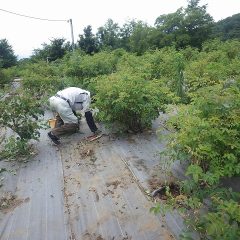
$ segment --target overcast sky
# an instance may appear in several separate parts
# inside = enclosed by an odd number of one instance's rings
[[[6,38],[16,54],[19,58],[28,57],[32,54],[33,49],[41,48],[43,43],[50,43],[50,39],[57,38],[64,38],[68,41],[71,41],[71,30],[69,22],[66,21],[72,18],[75,43],[78,39],[78,35],[83,33],[83,29],[89,25],[93,27],[93,33],[96,33],[98,27],[103,26],[110,17],[113,21],[121,26],[128,20],[132,19],[145,21],[152,26],[159,15],[175,12],[178,8],[187,6],[187,0],[123,0],[119,1],[109,0],[70,0],[66,1],[60,0],[1,0],[0,9],[24,15],[52,20],[67,20],[65,21],[43,21],[19,16],[2,11],[0,11],[0,20],[1,24],[0,31],[0,39]],[[220,20],[238,13],[240,13],[240,0],[201,0],[199,5],[208,4],[207,11],[216,21]]]

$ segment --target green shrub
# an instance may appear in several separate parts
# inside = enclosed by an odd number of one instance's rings
[[[233,239],[231,240],[240,239],[240,207],[239,203],[231,199],[224,200],[224,199],[212,197],[212,206],[210,211],[205,215],[200,217],[200,220],[197,225],[201,231],[203,236],[207,236],[211,239],[228,240]]]
[[[41,127],[41,122],[37,120],[39,116],[43,115],[43,110],[42,110],[40,102],[32,97],[32,94],[25,92],[21,95],[11,95],[0,102],[0,113],[1,111],[0,120],[0,126],[8,127],[14,131],[19,136],[21,140],[28,140],[33,139],[37,140],[40,134],[39,130]]]
[[[185,77],[186,90],[192,97],[194,92],[203,87],[212,86],[224,82],[229,79],[235,79],[239,78],[240,42],[239,40],[234,40],[223,42],[218,41],[220,40],[214,40],[205,43],[201,52],[189,61],[185,69],[184,75]]]
[[[64,61],[64,71],[67,76],[76,77],[82,79],[95,77],[100,75],[109,74],[110,74],[115,71],[118,57],[112,53],[105,52],[101,52],[92,56],[88,55],[83,56],[78,53],[74,54],[68,59]]]
[[[31,62],[20,65],[19,69],[20,68],[21,69],[20,73],[22,77],[29,77],[33,75],[38,75],[44,77],[49,77],[59,75],[61,76],[61,73],[58,68],[59,66],[59,64],[52,63],[48,63],[44,61],[40,61],[33,63]]]
[[[135,132],[141,131],[145,128],[150,126],[153,119],[157,118],[160,110],[164,110],[164,104],[174,100],[174,95],[170,93],[169,89],[163,86],[160,81],[148,81],[144,79],[136,74],[119,72],[111,75],[99,78],[96,84],[96,106],[100,109],[99,115],[99,119],[107,123],[112,123],[119,124],[123,130],[131,130]]]
[[[16,74],[15,73],[15,69],[13,66],[12,68],[8,68],[6,69],[0,68],[0,87],[2,88],[5,84],[9,84],[13,81]]]
[[[63,81],[64,79],[63,75],[60,70],[60,64],[51,63],[47,63],[43,61],[40,61],[36,63],[28,63],[23,66],[22,67],[21,72],[22,82],[22,86],[25,90],[30,91],[32,92],[33,96],[40,98],[47,96],[63,88],[65,84]]]
[[[0,152],[0,157],[3,159],[16,159],[20,160],[21,158],[25,158],[24,159],[31,155],[32,151],[31,147],[28,143],[28,141],[24,139],[16,138],[14,136],[10,136],[6,141],[4,148],[4,150]]]
[[[6,139],[4,149],[0,154],[1,158],[9,158],[13,159],[30,156],[32,152],[31,146],[29,144],[29,140],[33,139],[38,141],[40,134],[39,129],[41,129],[45,124],[39,120],[39,117],[45,114],[41,107],[41,103],[37,99],[33,98],[32,93],[24,92],[20,89],[21,94],[14,93],[14,95],[10,95],[1,101],[0,102],[0,113],[1,111],[0,120],[0,126],[7,127],[11,129],[15,134]]]
[[[178,131],[171,136],[170,144],[172,148],[176,152],[178,157],[184,158],[188,155],[192,163],[200,165],[205,172],[209,171],[219,176],[231,176],[240,174],[240,164],[239,160],[240,156],[240,116],[239,112],[240,106],[240,91],[239,84],[236,82],[226,88],[221,85],[201,89],[197,92],[195,97],[190,105],[179,107],[177,115],[169,119],[169,125],[178,129]]]
[[[22,81],[22,86],[25,90],[29,91],[31,90],[32,91],[32,95],[39,98],[39,99],[50,95],[63,88],[64,86],[64,82],[63,84],[62,79],[56,76],[44,77],[40,75],[31,75],[33,76],[25,77]]]

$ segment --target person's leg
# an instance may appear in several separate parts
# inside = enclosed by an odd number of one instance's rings
[[[57,112],[55,119],[56,117],[56,127],[61,127],[64,123],[59,114]]]
[[[48,136],[52,141],[55,145],[59,145],[60,143],[60,141],[59,136],[67,134],[72,134],[78,132],[79,128],[79,124],[73,123],[67,123],[59,127],[53,128],[49,133],[48,131]]]
[[[91,111],[87,111],[86,113],[85,111],[85,115],[86,121],[91,131],[94,133],[98,130],[97,126],[96,126],[93,118],[92,113]]]
[[[49,132],[48,131],[48,136],[52,141],[53,143],[57,145],[60,144],[59,137],[60,136],[66,134],[71,134],[77,132],[79,129],[78,119],[77,118],[72,111],[72,110],[67,102],[59,98],[52,97],[51,100],[52,109],[54,109],[59,115],[59,119],[63,119],[61,120],[65,123],[61,126],[53,129]]]
[[[48,136],[55,145],[59,145],[60,143],[59,138],[52,134],[51,130],[50,132],[48,132],[47,136],[48,134]]]
[[[72,134],[78,132],[79,129],[79,125],[75,123],[67,123],[65,124],[60,127],[55,128],[51,130],[51,133],[58,138],[59,138],[59,136],[67,134]]]

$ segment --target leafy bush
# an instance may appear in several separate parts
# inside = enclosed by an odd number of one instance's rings
[[[166,82],[168,85],[170,87],[175,78],[176,73],[176,69],[175,60],[177,55],[182,55],[173,47],[165,47],[165,48],[151,52],[145,54],[144,57],[148,59],[148,60],[151,64],[151,68],[150,68],[152,76],[152,78],[164,78],[168,80],[168,82]],[[181,60],[184,62],[184,59]]]
[[[96,84],[96,106],[100,109],[99,115],[99,119],[107,123],[117,123],[125,130],[131,130],[135,132],[141,131],[145,128],[150,126],[152,120],[159,116],[159,110],[164,110],[164,104],[174,100],[174,95],[170,93],[169,89],[163,85],[160,81],[148,81],[144,79],[136,74],[118,72],[118,73],[99,78]]]
[[[6,140],[5,149],[0,153],[1,157],[6,158],[13,158],[25,156],[31,154],[31,148],[28,144],[29,140],[33,139],[37,141],[40,135],[39,129],[43,127],[43,124],[37,119],[44,113],[41,107],[40,102],[32,97],[32,94],[26,93],[28,92],[23,92],[22,95],[16,95],[16,93],[5,98],[4,100],[0,101],[0,110],[1,114],[0,119],[0,126],[9,127],[18,136],[12,136]]]
[[[240,164],[239,160],[240,154],[240,116],[239,112],[240,106],[240,90],[239,85],[236,83],[224,89],[222,85],[206,88],[198,91],[197,95],[189,106],[183,106],[179,108],[179,112],[177,116],[170,118],[169,123],[172,126],[176,127],[180,130],[172,135],[171,147],[175,150],[179,157],[188,155],[192,163],[200,165],[205,171],[209,171],[218,175],[219,176],[232,176],[240,173]]]
[[[211,208],[215,211],[210,211],[205,215],[200,217],[200,221],[198,222],[197,227],[202,230],[202,235],[210,237],[210,239],[220,239],[224,240],[235,239],[240,239],[240,206],[237,201],[230,199],[223,199],[216,197],[212,197],[212,206]]]
[[[192,92],[194,92],[200,88],[214,85],[218,84],[222,81],[223,81],[227,78],[226,63],[222,57],[222,52],[219,52],[219,55],[212,53],[201,53],[201,57],[200,57],[195,61],[190,63],[187,67],[185,72],[185,76],[187,80],[186,85],[187,91],[191,93]],[[210,55],[215,55],[213,60]],[[219,61],[217,60],[222,59]]]
[[[33,62],[28,62],[24,64],[20,65],[21,72],[21,76],[25,77],[29,77],[33,75],[39,75],[43,77],[50,77],[58,75],[62,76],[61,75],[61,71],[59,74],[59,64],[52,63],[48,63],[44,61],[37,61],[39,62],[31,63]]]
[[[224,53],[229,60],[232,60],[236,58],[239,58],[240,42],[238,39],[225,41],[221,41],[218,39],[213,39],[215,40],[206,41],[203,45],[203,51],[207,53],[210,53],[216,51],[220,51]]]
[[[34,75],[36,76],[25,77],[22,82],[22,85],[25,90],[30,91],[31,89],[33,96],[34,96],[40,99],[41,98],[42,98],[56,92],[58,90],[62,89],[64,85],[61,78],[55,77],[43,77],[39,75]]]
[[[173,92],[180,98],[182,102],[186,102],[185,85],[185,80],[184,73],[187,62],[185,55],[172,47],[167,49],[167,47],[160,50],[157,50],[153,52],[149,52],[145,54],[142,58],[144,62],[141,66],[147,66],[145,71],[149,71],[150,79],[162,79],[172,92]]]
[[[28,141],[24,139],[16,138],[13,135],[6,140],[6,143],[4,147],[4,150],[0,152],[0,157],[4,159],[18,159],[25,158],[31,155],[31,148],[28,144]]]
[[[226,239],[224,240],[233,239],[239,239],[240,235],[240,207],[239,203],[240,199],[240,194],[229,189],[222,188],[217,184],[219,179],[215,175],[210,173],[211,172],[204,173],[202,168],[200,166],[191,164],[186,171],[186,175],[193,177],[179,182],[180,190],[180,195],[174,196],[168,193],[168,197],[164,204],[158,202],[155,207],[149,209],[156,214],[159,213],[165,214],[174,209],[178,209],[185,221],[187,229],[179,236],[181,240],[194,240],[196,235],[193,231],[197,231],[197,235],[202,239],[217,240]]]
[[[62,89],[64,85],[63,80],[63,76],[62,78],[61,73],[58,73],[59,71],[60,66],[56,64],[52,63],[47,63],[43,61],[39,61],[38,63],[34,63],[28,64],[25,65],[21,72],[21,75],[23,79],[22,81],[22,85],[24,89],[32,91],[33,95],[38,97],[39,98],[46,96],[47,96],[53,92],[55,93],[57,89],[58,90]]]
[[[4,84],[8,84],[12,82],[15,76],[15,68],[13,67],[11,68],[6,68],[8,69],[0,68],[0,84],[1,88]]]
[[[239,215],[240,213],[240,208],[239,204],[240,196],[228,190],[219,188],[219,181],[221,177],[239,175],[240,171],[240,164],[239,160],[240,154],[240,116],[239,112],[240,106],[240,86],[239,81],[232,80],[210,87],[202,88],[196,92],[191,105],[179,106],[177,115],[170,117],[168,122],[169,126],[175,129],[175,133],[170,134],[169,148],[177,155],[173,157],[182,160],[188,160],[190,163],[185,175],[189,175],[193,178],[185,180],[180,183],[182,194],[185,195],[185,200],[181,202],[181,207],[192,210],[192,215],[188,215],[187,225],[197,230],[202,239],[238,239],[240,235],[239,227],[240,223]],[[207,199],[210,200],[210,205],[206,206],[203,201]],[[175,203],[171,202],[179,207],[179,203],[176,199]],[[193,204],[198,202],[199,205]]]
[[[196,229],[200,235],[202,239],[226,239],[224,240],[233,239],[238,239],[240,236],[240,207],[239,202],[240,198],[240,194],[234,192],[230,189],[221,188],[217,185],[218,179],[214,179],[214,175],[208,172],[204,174],[200,166],[195,165],[190,165],[186,173],[188,175],[192,175],[192,179],[183,181],[181,184],[183,188],[181,193],[186,195],[184,202],[180,203],[188,209],[192,209],[193,213],[190,218],[191,219],[186,220],[187,225],[192,227],[192,229]],[[198,201],[200,205],[195,205],[189,204],[193,199],[196,203]],[[204,202],[207,198],[209,203],[207,207]],[[179,202],[176,201],[175,203],[179,208]]]
[[[35,120],[40,116],[43,115],[43,111],[41,108],[41,104],[35,99],[33,99],[31,95],[25,92],[23,95],[13,95],[6,98],[2,101],[0,101],[0,110],[1,114],[0,119],[0,126],[6,126],[10,128],[23,140],[28,140],[33,139],[37,140],[40,134],[38,130],[41,128],[40,122]]]
[[[240,41],[236,40],[233,40],[225,42],[221,42],[218,40],[214,40],[205,43],[203,47],[203,51],[201,52],[193,59],[187,64],[184,74],[185,78],[186,90],[190,95],[190,96],[194,95],[194,92],[203,87],[212,86],[224,82],[229,79],[235,79],[239,78],[239,61],[240,45]]]
[[[118,57],[115,54],[106,52],[101,52],[96,54],[92,56],[88,55],[81,55],[77,52],[70,56],[70,58],[64,61],[64,66],[65,64],[64,70],[66,75],[69,76],[73,77],[77,77],[81,79],[96,77],[97,76],[106,74],[110,74],[115,71]]]
[[[173,131],[169,135],[169,153],[172,154],[173,159],[179,159],[190,163],[185,174],[191,177],[179,182],[181,189],[181,194],[177,198],[172,197],[167,200],[168,209],[180,208],[185,210],[186,223],[189,228],[189,234],[181,234],[181,239],[192,239],[191,234],[192,229],[196,230],[199,234],[201,239],[239,239],[240,235],[240,221],[239,217],[240,211],[240,204],[239,206],[240,195],[231,191],[231,189],[219,188],[219,182],[222,177],[239,176],[240,172],[240,133],[240,94],[239,71],[237,67],[239,60],[232,52],[227,54],[221,50],[219,46],[213,46],[217,49],[213,51],[207,50],[198,55],[198,62],[195,60],[188,65],[185,72],[185,79],[188,84],[193,84],[187,90],[193,93],[191,103],[187,105],[176,106],[176,114],[169,116],[167,123],[169,127]],[[191,76],[194,76],[191,81]],[[192,67],[196,64],[195,68]]]

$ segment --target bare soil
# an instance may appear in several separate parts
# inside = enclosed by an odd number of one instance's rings
[[[2,213],[7,213],[14,210],[17,207],[25,202],[27,202],[31,199],[28,198],[24,199],[18,199],[16,195],[15,195],[10,192],[5,192],[1,198],[0,199],[0,211],[4,212]]]

